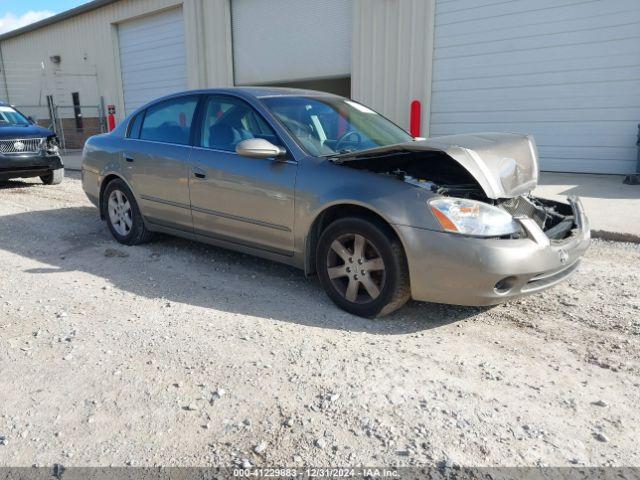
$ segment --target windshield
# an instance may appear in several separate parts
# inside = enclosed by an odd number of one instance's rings
[[[302,97],[284,96],[261,99],[308,153],[315,156],[328,156],[364,150],[377,147],[409,142],[414,140],[409,134],[393,123],[365,106],[351,100],[333,97]]]
[[[0,106],[0,127],[5,126],[27,126],[31,124],[27,118],[23,115],[11,107],[7,106]]]

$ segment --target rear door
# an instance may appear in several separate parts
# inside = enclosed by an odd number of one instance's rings
[[[152,223],[182,230],[192,231],[193,227],[190,209],[189,186],[189,177],[191,172],[189,161],[192,149],[190,145],[192,131],[191,127],[199,98],[198,96],[181,96],[161,102],[150,107],[133,120],[124,156],[124,164],[135,192],[138,196],[142,214]]]
[[[274,159],[253,159],[240,156],[234,150],[240,141],[251,138],[264,138],[280,146],[284,146],[277,135],[264,118],[245,101],[235,97],[224,95],[211,95],[204,101],[202,109],[202,120],[191,157],[192,174],[190,179],[192,211],[195,233],[285,255],[293,255],[294,192],[297,164],[292,158]]]

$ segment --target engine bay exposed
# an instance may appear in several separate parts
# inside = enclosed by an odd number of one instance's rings
[[[523,195],[509,199],[499,200],[496,204],[515,217],[524,216],[534,220],[551,240],[563,240],[571,236],[573,231],[576,229],[576,224],[573,210],[570,204],[535,197],[530,195]]]
[[[476,180],[469,172],[443,152],[433,151],[418,152],[402,151],[366,157],[362,157],[357,160],[341,163],[338,157],[334,162],[351,168],[370,171],[384,175],[388,175],[415,186],[428,189],[439,194],[468,198],[483,201],[489,200]]]
[[[551,240],[560,241],[570,237],[576,228],[573,210],[570,204],[534,197],[529,194],[520,195],[515,197],[494,199],[488,198],[477,180],[463,167],[444,152],[436,151],[413,152],[409,151],[399,151],[360,157],[355,161],[341,162],[339,157],[334,159],[334,163],[356,169],[369,171],[394,178],[417,187],[426,189],[439,195],[470,199],[483,202],[502,208],[514,217],[525,216],[534,220]]]

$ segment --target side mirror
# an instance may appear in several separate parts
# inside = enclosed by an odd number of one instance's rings
[[[285,156],[286,152],[283,148],[279,147],[264,139],[258,138],[253,139],[248,139],[241,142],[236,146],[236,153],[239,155],[250,158],[263,159]]]

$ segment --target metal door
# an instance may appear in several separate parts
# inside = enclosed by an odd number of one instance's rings
[[[278,138],[263,118],[244,101],[228,96],[211,96],[203,107],[203,118],[198,144],[193,150],[191,156],[192,173],[190,180],[191,204],[195,233],[285,255],[291,255],[293,251],[294,188],[298,163],[290,158],[275,159],[255,159],[243,157],[235,153],[235,147],[242,139],[260,137],[279,143]]]

